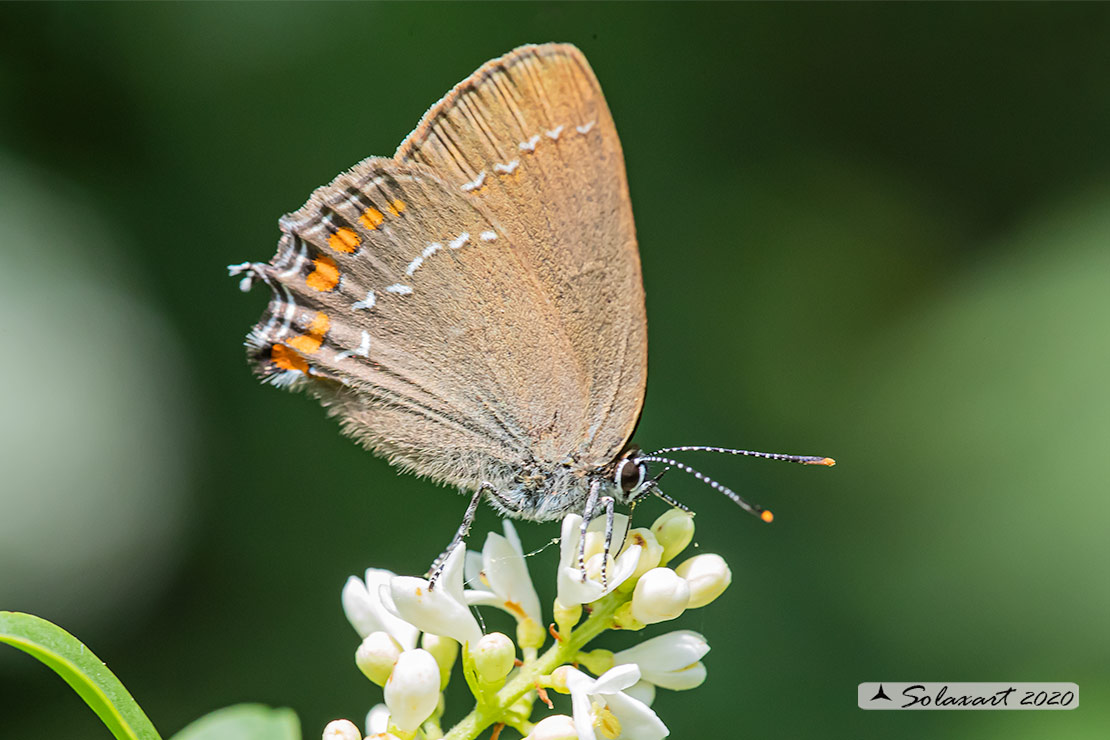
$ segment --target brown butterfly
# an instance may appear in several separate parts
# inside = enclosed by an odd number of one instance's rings
[[[598,81],[580,50],[568,44],[526,45],[485,64],[432,107],[391,158],[367,158],[313,193],[304,207],[280,220],[282,237],[272,261],[231,266],[245,291],[258,279],[274,291],[267,309],[247,338],[248,354],[257,374],[275,386],[307,389],[339,418],[344,431],[400,468],[473,493],[464,520],[449,550],[465,536],[483,496],[503,515],[544,522],[580,511],[584,528],[603,508],[612,521],[614,503],[629,504],[651,492],[676,505],[647,473],[650,462],[689,471],[769,522],[771,514],[685,465],[659,454],[680,450],[714,450],[815,464],[832,464],[831,459],[698,447],[668,448],[646,455],[630,444],[645,394],[647,350],[645,303],[631,204],[620,142]]]

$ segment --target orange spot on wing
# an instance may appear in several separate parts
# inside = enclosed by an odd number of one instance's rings
[[[360,237],[350,228],[342,227],[329,237],[328,243],[330,247],[336,251],[349,254],[354,252],[358,247],[361,242]]]
[[[294,337],[286,342],[288,346],[303,354],[312,354],[319,350],[325,336],[330,327],[330,318],[325,314],[318,311],[305,334]]]
[[[322,339],[323,337],[330,328],[330,320],[328,316],[321,312],[317,312],[309,328],[309,334],[317,335]]]
[[[271,360],[275,366],[283,370],[296,370],[308,374],[309,368],[308,363],[289,347],[283,344],[274,344],[271,349]]]
[[[393,216],[396,217],[405,211],[407,207],[405,203],[398,199],[394,199],[387,208],[388,212]]]
[[[369,207],[364,211],[360,217],[361,222],[368,230],[376,230],[384,221],[384,216],[380,211],[373,207]]]
[[[287,341],[288,346],[304,354],[311,354],[317,352],[322,342],[315,338],[304,335],[299,335]]]
[[[334,289],[339,281],[340,272],[335,261],[328,257],[322,256],[313,260],[315,268],[306,278],[306,285],[318,291],[329,291]]]

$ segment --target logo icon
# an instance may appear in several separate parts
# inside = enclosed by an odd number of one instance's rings
[[[885,692],[882,684],[880,682],[878,690],[871,700],[873,701],[881,699],[888,701],[892,701],[889,696],[887,696]]]

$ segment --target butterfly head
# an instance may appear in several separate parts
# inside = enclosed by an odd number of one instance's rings
[[[641,452],[638,447],[632,446],[622,453],[614,465],[612,482],[615,486],[615,499],[622,504],[631,504],[647,494],[653,486],[649,486],[648,469],[647,463],[639,459]]]

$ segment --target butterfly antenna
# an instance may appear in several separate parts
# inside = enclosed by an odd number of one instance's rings
[[[669,458],[655,456],[654,454],[635,458],[639,462],[658,462],[675,468],[692,475],[699,480],[725,495],[748,513],[770,523],[774,519],[771,511],[758,505],[751,504],[734,491],[685,464]]]
[[[709,446],[678,446],[665,448],[649,453],[653,456],[665,453],[697,451],[711,452],[753,457],[799,463],[809,465],[816,465],[833,466],[837,463],[832,458],[819,456],[806,456],[732,449]]]

